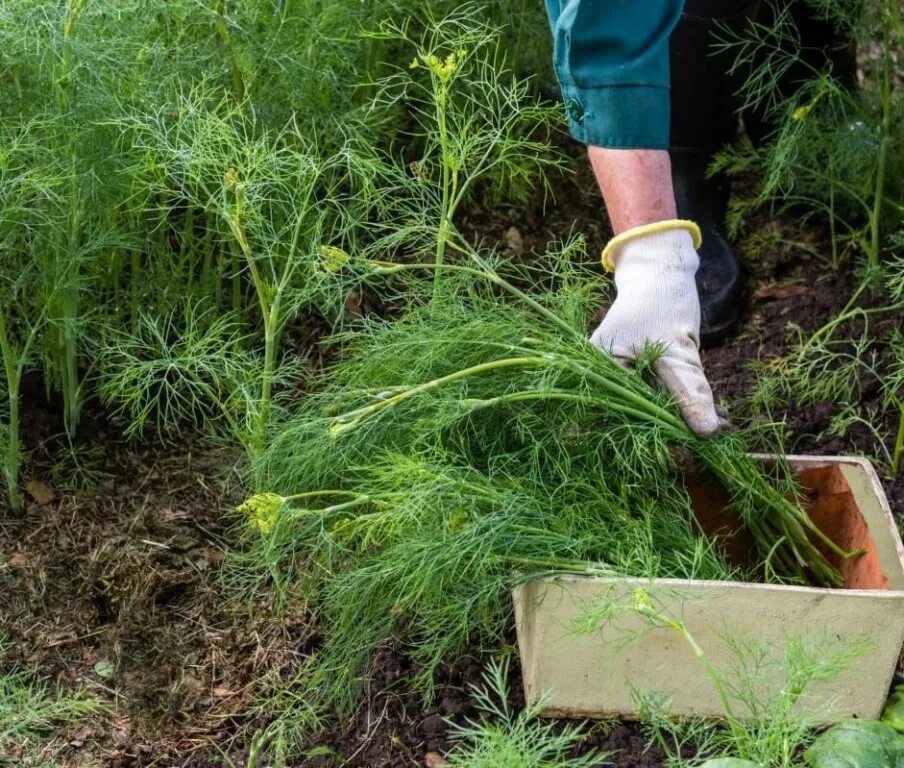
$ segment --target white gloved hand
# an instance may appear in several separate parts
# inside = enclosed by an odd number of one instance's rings
[[[589,340],[625,364],[635,359],[648,343],[662,343],[666,349],[654,364],[655,373],[674,397],[688,426],[699,436],[713,436],[728,424],[716,411],[711,388],[704,374],[699,354],[700,309],[695,277],[699,261],[692,232],[700,233],[691,222],[660,222],[623,233],[612,241],[603,256],[604,265],[614,269],[617,296],[604,319]]]

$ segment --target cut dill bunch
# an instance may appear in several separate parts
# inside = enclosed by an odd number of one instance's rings
[[[447,265],[444,293],[430,302],[414,303],[396,323],[370,319],[338,339],[345,346],[342,361],[325,373],[319,393],[310,397],[271,442],[254,469],[264,491],[280,494],[268,510],[266,531],[252,522],[247,548],[235,562],[234,577],[272,580],[283,599],[304,596],[324,632],[312,694],[329,707],[351,708],[377,648],[392,640],[415,661],[415,687],[430,694],[437,666],[472,646],[498,646],[510,625],[510,588],[551,572],[717,580],[755,579],[756,573],[729,564],[717,541],[700,534],[673,452],[674,445],[689,449],[722,483],[759,548],[762,569],[787,581],[839,584],[840,576],[809,539],[815,527],[800,507],[770,482],[750,457],[741,434],[701,440],[689,431],[668,397],[585,341],[585,311],[600,284],[558,260],[543,281],[528,269],[511,281],[474,253],[470,266]],[[382,265],[379,272],[431,269],[431,265]],[[518,285],[551,284],[549,289],[525,292]]]

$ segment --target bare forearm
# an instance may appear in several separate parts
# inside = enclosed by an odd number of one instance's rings
[[[613,229],[616,235],[634,227],[677,218],[675,198],[672,185],[671,166],[668,152],[664,150],[626,149],[613,149],[591,146],[587,150],[597,182],[602,193]]]

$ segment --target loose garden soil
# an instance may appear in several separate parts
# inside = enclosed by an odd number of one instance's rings
[[[58,734],[50,765],[116,768],[163,766],[194,768],[245,764],[247,736],[267,720],[246,715],[254,697],[276,681],[287,679],[315,640],[300,605],[277,618],[268,603],[229,605],[222,598],[219,570],[232,538],[229,514],[241,497],[234,453],[199,443],[150,448],[123,443],[116,427],[101,420],[86,424],[76,452],[56,436],[61,421],[42,407],[41,389],[35,381],[23,431],[31,459],[25,474],[30,502],[21,518],[0,513],[0,635],[11,642],[4,664],[25,665],[65,687],[84,686],[111,710]],[[313,747],[329,747],[298,758],[295,765],[310,768],[343,765],[377,768],[440,765],[437,755],[448,748],[445,720],[476,716],[466,688],[480,681],[483,665],[476,655],[441,671],[435,705],[426,709],[406,689],[407,663],[388,648],[376,662],[366,698],[350,720],[336,720]],[[811,331],[845,305],[855,281],[846,270],[836,273],[814,253],[828,253],[824,233],[815,229],[797,233],[764,260],[749,264],[749,293],[743,326],[731,341],[703,356],[715,393],[728,405],[739,409],[754,380],[748,361],[782,356],[788,346],[786,326],[791,321]],[[519,256],[573,230],[586,233],[592,255],[608,236],[591,178],[583,171],[558,183],[555,202],[537,205],[465,216],[463,227]],[[871,431],[855,426],[846,437],[822,437],[840,404],[821,403],[804,407],[792,403],[775,413],[786,418],[789,451],[814,454],[874,453]],[[614,752],[611,763],[619,768],[663,765],[636,725],[608,722],[590,728],[586,745]],[[904,512],[904,476],[884,486],[894,509]],[[301,354],[310,354],[317,328],[297,332]],[[878,397],[877,382],[864,382],[866,405]],[[367,306],[366,297],[349,297],[351,309]],[[514,696],[518,698],[517,669],[512,670]]]

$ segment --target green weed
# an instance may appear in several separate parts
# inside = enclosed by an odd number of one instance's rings
[[[496,768],[503,765],[512,768],[589,768],[603,763],[608,755],[591,750],[578,757],[569,756],[584,738],[582,726],[566,725],[559,727],[554,723],[541,723],[538,718],[543,706],[541,702],[517,712],[511,709],[508,685],[508,664],[505,660],[491,662],[484,676],[484,686],[472,688],[473,701],[481,714],[480,722],[470,721],[462,725],[450,724],[449,736],[456,745],[447,757],[450,766],[461,768]]]
[[[18,765],[39,768],[50,765],[45,754],[46,737],[56,727],[78,721],[100,710],[99,702],[81,693],[70,695],[51,690],[49,686],[25,671],[13,669],[0,675],[0,752],[0,765]]]

